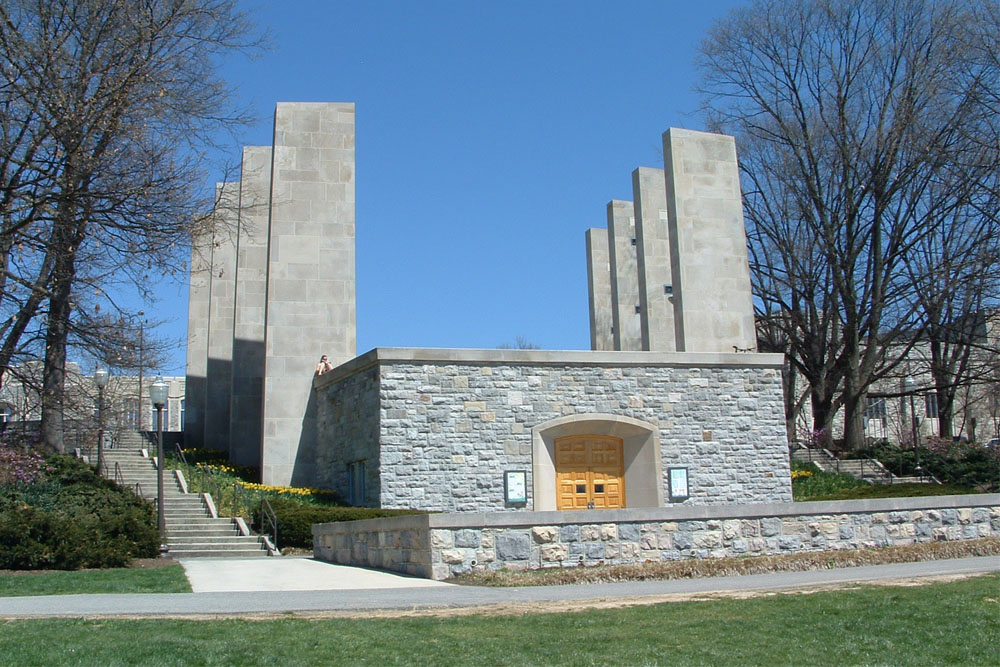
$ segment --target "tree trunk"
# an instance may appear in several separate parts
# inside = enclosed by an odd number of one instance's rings
[[[72,288],[76,271],[75,261],[77,248],[83,237],[86,227],[86,216],[79,214],[75,207],[67,203],[55,222],[54,241],[51,252],[55,253],[52,286],[49,302],[42,386],[41,435],[43,445],[60,452],[65,452],[64,411],[65,371],[67,347],[72,307]]]

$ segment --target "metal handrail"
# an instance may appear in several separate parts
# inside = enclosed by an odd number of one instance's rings
[[[272,537],[274,547],[278,548],[278,527],[276,515],[272,507],[267,498],[262,496],[261,500],[260,534],[266,534],[265,527],[265,520],[271,529],[270,533]]]
[[[115,461],[114,481],[121,486],[126,486],[126,482],[123,475],[119,462]]]
[[[175,441],[174,446],[177,455],[180,461],[183,465],[187,466],[189,465],[186,460],[186,458],[181,447],[180,443],[176,442]]]
[[[252,510],[253,504],[248,491],[238,483],[233,483],[233,516],[244,518],[248,526],[252,526],[253,522],[253,514]]]

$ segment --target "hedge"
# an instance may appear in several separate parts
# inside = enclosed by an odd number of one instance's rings
[[[119,567],[127,565],[133,558],[156,557],[159,543],[153,506],[130,491],[96,475],[90,466],[72,457],[55,455],[45,459],[49,468],[43,477],[30,483],[15,482],[0,485],[0,569],[69,569]]]

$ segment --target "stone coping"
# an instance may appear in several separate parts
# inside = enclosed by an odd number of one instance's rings
[[[782,503],[716,505],[677,505],[672,507],[607,510],[529,512],[520,511],[480,513],[476,512],[415,515],[313,525],[313,534],[317,534],[317,527],[329,526],[352,532],[372,530],[451,529],[551,525],[647,522],[698,521],[793,516],[952,509],[971,507],[1000,506],[1000,494],[968,494],[960,495]]]
[[[432,348],[380,348],[371,350],[338,366],[329,372],[314,379],[314,387],[319,388],[379,363],[400,362],[423,364],[588,366],[627,367],[657,366],[668,367],[724,367],[781,369],[784,360],[782,354],[764,353],[657,352],[626,351],[620,352],[577,350],[520,350],[498,349]]]

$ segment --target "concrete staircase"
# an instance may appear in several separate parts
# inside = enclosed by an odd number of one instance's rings
[[[174,470],[164,470],[164,513],[168,554],[172,558],[243,558],[266,557],[271,554],[261,537],[251,535],[234,519],[217,517],[208,494],[185,493]],[[157,491],[157,479],[155,461],[155,445],[146,441],[139,433],[129,432],[120,437],[114,447],[105,450],[106,475],[124,485],[155,504]],[[149,456],[144,455],[144,448],[149,448]]]
[[[863,481],[875,484],[924,483],[937,482],[932,476],[919,477],[915,476],[909,476],[903,477],[894,475],[879,461],[875,459],[838,459],[826,449],[801,447],[792,453],[792,460],[800,462],[811,462],[825,472],[837,472],[850,475]]]

